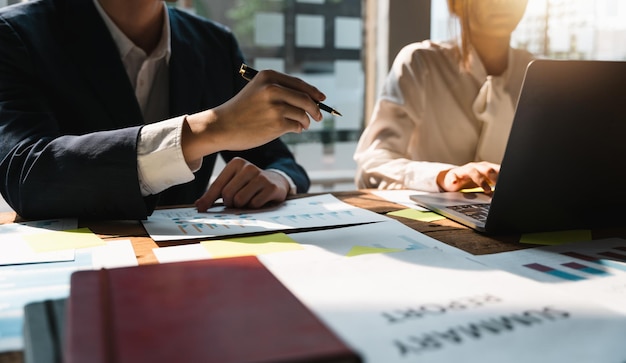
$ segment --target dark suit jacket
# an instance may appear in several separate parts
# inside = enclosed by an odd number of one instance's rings
[[[136,158],[136,141],[143,121],[140,109],[112,38],[91,0],[35,0],[0,10],[0,171],[2,195],[18,214],[27,218],[49,218],[66,216],[123,219],[141,219],[150,214],[156,205],[191,203],[205,192],[217,155],[207,155],[193,182],[173,187],[156,196],[142,197],[139,189]],[[237,73],[243,58],[233,35],[222,26],[175,9],[169,9],[172,38],[170,65],[170,115],[175,116],[193,113],[222,104],[238,92],[246,83]],[[294,180],[299,193],[308,190],[309,180],[303,168],[297,164],[286,146],[279,139],[255,149],[241,152],[221,152],[226,162],[238,155],[264,169],[271,168],[282,170]]]

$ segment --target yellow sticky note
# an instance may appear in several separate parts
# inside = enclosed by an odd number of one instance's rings
[[[587,241],[592,239],[592,235],[591,230],[566,230],[564,231],[560,231],[536,233],[523,234],[520,239],[521,243],[548,245],[558,245],[572,242]]]
[[[345,255],[349,257],[356,256],[366,254],[379,253],[383,253],[398,252],[403,251],[402,249],[394,248],[383,248],[364,246],[355,246]]]
[[[70,249],[85,248],[104,245],[107,243],[87,228],[81,228],[81,229],[58,231],[54,231],[24,235],[22,237],[35,252],[45,252]]]
[[[460,190],[460,192],[465,193],[483,193],[484,191],[485,190],[481,187],[476,187],[474,188],[469,188]],[[493,192],[495,190],[495,186],[493,186],[491,188]]]
[[[200,244],[210,253],[213,258],[218,258],[257,255],[269,253],[298,250],[304,247],[283,233],[275,233],[266,235],[232,238],[234,239],[204,241]]]
[[[409,208],[410,209],[405,209],[397,211],[387,213],[387,215],[398,216],[424,222],[430,222],[444,219],[446,218],[434,212],[426,211],[421,211]]]

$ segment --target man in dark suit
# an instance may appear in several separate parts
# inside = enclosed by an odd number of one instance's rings
[[[310,125],[310,117],[319,122],[322,117],[316,103],[326,98],[319,90],[298,79],[272,71],[261,71],[249,84],[237,74],[243,58],[236,42],[229,30],[215,23],[166,6],[162,0],[35,0],[0,9],[0,192],[18,214],[25,218],[78,217],[129,219],[145,219],[157,205],[196,203],[199,210],[205,210],[221,196],[227,206],[257,208],[269,202],[281,202],[291,193],[306,192],[310,184],[306,173],[278,137],[287,132],[300,132]],[[218,151],[228,164],[207,190]]]

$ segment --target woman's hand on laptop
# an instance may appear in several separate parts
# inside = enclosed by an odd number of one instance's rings
[[[491,195],[493,191],[492,188],[496,183],[500,169],[500,165],[484,161],[482,162],[473,162],[440,172],[437,177],[437,183],[440,189],[444,191],[459,191],[464,189],[480,187],[484,190],[485,194]]]

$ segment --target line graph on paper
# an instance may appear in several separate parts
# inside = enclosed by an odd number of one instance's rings
[[[229,209],[224,207],[214,207],[203,213],[198,212],[195,208],[182,208],[158,210],[143,223],[146,230],[155,241],[175,240],[208,237],[214,237],[263,232],[270,232],[294,229],[377,222],[390,219],[389,218],[367,210],[355,207],[341,201],[329,194],[290,200],[279,205],[264,209],[252,210]]]

